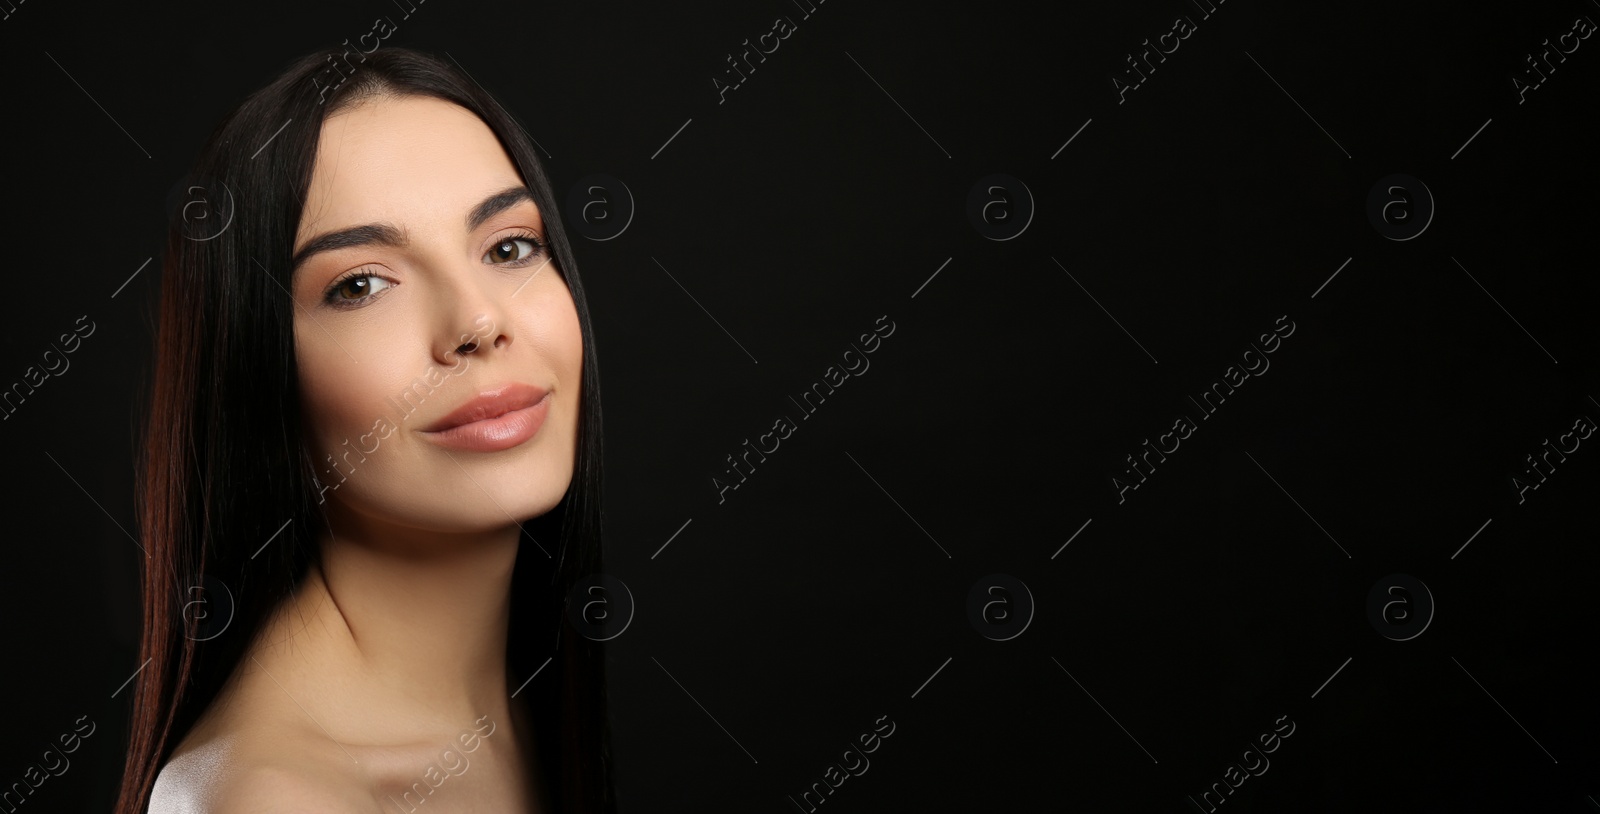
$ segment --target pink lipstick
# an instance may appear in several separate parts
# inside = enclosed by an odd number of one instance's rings
[[[439,445],[462,450],[488,452],[504,450],[520,445],[534,436],[543,424],[549,409],[550,391],[523,383],[512,383],[479,394],[420,431],[425,438]]]

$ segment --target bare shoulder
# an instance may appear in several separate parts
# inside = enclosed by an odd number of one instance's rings
[[[293,812],[377,812],[381,810],[360,773],[340,766],[334,757],[350,765],[348,757],[315,743],[305,742],[293,732],[263,733],[257,736],[223,735],[196,732],[199,737],[186,738],[159,772],[151,793],[149,814],[289,814]]]

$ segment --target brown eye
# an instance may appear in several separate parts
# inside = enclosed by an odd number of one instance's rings
[[[359,303],[392,286],[393,282],[372,274],[358,274],[347,278],[336,284],[329,290],[327,298],[330,303],[348,305]]]
[[[485,254],[485,261],[491,264],[504,264],[526,259],[535,253],[539,246],[534,240],[526,238],[508,238],[498,243]]]

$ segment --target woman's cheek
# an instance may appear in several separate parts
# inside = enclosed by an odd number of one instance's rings
[[[583,357],[583,340],[581,326],[574,303],[566,286],[562,285],[546,304],[541,315],[543,339],[553,351],[553,360],[561,366],[560,374],[569,388],[575,389],[580,380]]]
[[[384,370],[377,365],[379,357],[369,358],[359,364],[332,342],[318,342],[313,339],[297,345],[301,398],[311,425],[309,435],[319,441],[318,460],[346,441],[370,430],[377,418],[384,415]]]

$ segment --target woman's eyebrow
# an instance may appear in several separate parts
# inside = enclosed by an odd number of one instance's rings
[[[372,223],[324,233],[312,238],[294,255],[291,266],[291,274],[316,254],[349,248],[376,245],[405,249],[409,240],[402,229],[390,223]],[[467,231],[473,231],[494,216],[522,202],[533,200],[529,187],[518,185],[490,195],[471,210],[466,219]]]
[[[489,219],[519,203],[532,200],[531,191],[525,186],[520,185],[505,189],[488,197],[472,210],[467,219],[468,231],[474,231]]]

